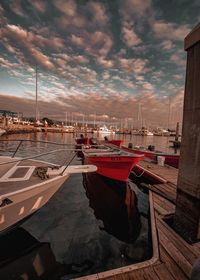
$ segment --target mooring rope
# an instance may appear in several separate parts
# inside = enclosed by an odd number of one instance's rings
[[[133,175],[139,178],[144,174],[145,170],[144,169],[140,175],[138,175],[133,171],[130,172],[133,174],[135,174]]]

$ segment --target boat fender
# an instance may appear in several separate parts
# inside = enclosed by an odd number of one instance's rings
[[[129,143],[128,146],[129,149],[132,149],[133,148],[133,144],[131,143]]]
[[[148,148],[149,151],[155,151],[155,146],[153,145],[149,145]]]
[[[6,198],[4,199],[3,199],[0,205],[0,207],[3,207],[12,203],[13,203],[13,201],[7,198]]]

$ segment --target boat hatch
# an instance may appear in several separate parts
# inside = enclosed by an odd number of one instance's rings
[[[0,182],[22,181],[29,180],[32,174],[35,169],[35,166],[19,166],[15,165],[6,173],[0,178]]]

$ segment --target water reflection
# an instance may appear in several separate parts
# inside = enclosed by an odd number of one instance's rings
[[[171,145],[170,140],[174,140],[174,137],[154,136],[152,137],[136,135],[126,135],[116,134],[113,134],[109,135],[109,140],[114,139],[118,140],[119,139],[123,139],[126,146],[129,142],[133,143],[133,146],[137,145],[146,147],[150,145],[154,145],[157,150],[160,150],[166,152],[170,152],[174,151],[170,148]],[[78,135],[71,133],[48,133],[46,134],[41,132],[37,132],[37,133],[24,134],[20,134],[6,135],[1,136],[1,139],[30,139],[37,140],[52,141],[60,143],[64,143],[73,144],[75,143],[74,138],[78,136],[79,134]],[[91,137],[95,135],[92,134],[88,132],[87,137]]]
[[[89,203],[90,207],[94,210],[95,217],[103,221],[103,227],[100,229],[103,229],[117,238],[123,241],[131,243],[137,238],[140,232],[141,226],[140,216],[137,205],[137,197],[134,191],[130,187],[127,183],[111,180],[110,179],[99,175],[95,173],[89,174],[84,174],[83,185],[86,190],[86,194],[89,199]]]
[[[0,239],[0,279],[5,280],[12,280],[32,279],[36,280],[43,279],[49,279],[53,280],[59,279],[63,274],[64,269],[62,265],[57,262],[51,248],[50,244],[46,242],[40,242],[22,228],[19,228],[12,231]]]

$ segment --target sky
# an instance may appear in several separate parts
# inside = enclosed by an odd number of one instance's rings
[[[103,0],[99,1],[93,0],[0,0],[0,109],[22,112],[26,116],[35,116],[35,69],[37,64],[38,74],[38,94],[39,114],[40,118],[47,117],[58,120],[87,118],[108,121],[117,121],[126,120],[151,126],[175,126],[177,121],[181,121],[183,104],[186,63],[186,54],[183,43],[186,36],[198,23],[200,19],[200,0]]]

